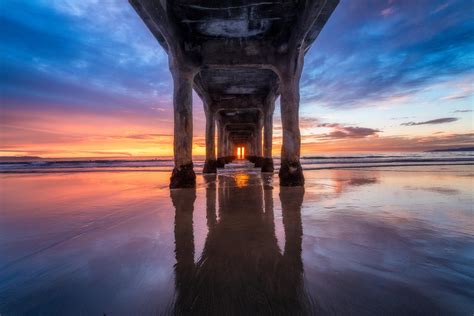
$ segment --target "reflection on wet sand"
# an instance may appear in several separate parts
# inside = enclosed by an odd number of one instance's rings
[[[1,207],[0,226],[0,315],[91,315],[236,314],[400,315],[470,315],[474,309],[474,281],[473,170],[463,165],[439,168],[427,167],[385,169],[306,171],[305,191],[271,185],[279,178],[246,171],[232,170],[217,177],[199,176],[197,190],[172,190],[170,199],[167,174],[145,172],[8,175],[0,178]]]
[[[210,180],[206,189],[206,205],[208,232],[203,251],[199,260],[194,264],[193,213],[195,190],[175,190],[170,194],[176,210],[175,225],[176,255],[175,277],[176,283],[176,299],[173,314],[213,315],[288,314],[297,315],[311,313],[312,305],[304,291],[303,280],[301,207],[304,193],[304,188],[282,188],[280,192],[282,207],[283,223],[286,239],[283,252],[279,248],[275,231],[272,190],[269,186],[263,186],[262,178],[245,176],[237,174],[231,176],[220,176],[218,188],[218,207],[216,211],[216,183]]]

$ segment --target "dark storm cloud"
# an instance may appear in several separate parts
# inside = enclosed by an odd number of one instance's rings
[[[450,117],[446,117],[448,118],[442,118],[431,120],[419,122],[408,122],[400,124],[402,126],[408,126],[427,125],[432,125],[448,123],[458,121],[458,118]]]

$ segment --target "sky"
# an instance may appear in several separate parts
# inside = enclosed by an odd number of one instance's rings
[[[126,0],[3,0],[0,4],[0,133],[0,156],[88,157],[168,156],[172,154],[173,124],[172,101],[172,82],[166,54]],[[302,136],[302,154],[341,152],[392,152],[421,151],[444,148],[474,146],[473,116],[474,96],[474,2],[467,0],[342,0],[306,56],[301,83],[300,123]],[[204,136],[205,121],[202,103],[195,94],[193,103],[194,129],[193,155],[203,155],[205,151]],[[277,100],[274,118],[274,155],[279,156],[281,140],[280,108]]]

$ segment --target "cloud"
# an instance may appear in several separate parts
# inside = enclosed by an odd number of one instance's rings
[[[463,109],[461,110],[456,110],[452,112],[454,113],[470,113],[474,111],[471,109]]]
[[[314,135],[321,139],[334,139],[357,138],[362,138],[370,136],[377,136],[380,131],[381,130],[361,127],[343,126],[337,123],[324,123],[317,126],[322,127],[332,128],[333,130],[332,132],[320,135]]]
[[[460,134],[448,134],[428,136],[386,136],[358,138],[348,138],[335,141],[332,139],[323,139],[311,136],[302,136],[302,153],[330,152],[393,152],[416,151],[426,151],[438,149],[454,148],[469,147],[474,146],[474,133],[462,133]]]
[[[117,138],[125,138],[139,140],[154,140],[159,137],[173,137],[173,135],[171,134],[158,134],[152,133],[150,134],[130,134],[123,136],[114,136]]]
[[[443,98],[442,100],[460,100],[464,99],[468,97],[468,95],[451,95],[453,96],[448,96]]]
[[[299,120],[299,124],[301,129],[307,129],[311,128],[318,127],[320,120],[317,118],[302,116]]]
[[[163,107],[172,108],[172,90],[171,77],[168,70],[166,54],[146,28],[128,3],[122,3],[112,0],[98,1],[94,0],[80,1],[28,1],[21,0],[4,3],[0,12],[0,23],[9,31],[0,33],[0,88],[2,92],[2,103],[24,108],[26,104],[34,104],[43,108],[62,107],[77,108],[109,113],[124,109],[140,113],[149,112],[158,112],[152,108]],[[100,5],[108,10],[96,9]]]
[[[427,125],[431,125],[448,123],[457,121],[460,119],[452,117],[448,117],[446,118],[441,118],[427,121],[419,122],[408,122],[400,124],[402,126],[410,126]]]
[[[366,106],[376,106],[382,102],[393,98],[413,95],[431,85],[472,73],[474,68],[474,21],[471,17],[472,5],[469,1],[457,0],[447,2],[443,0],[393,1],[388,8],[386,1],[371,0],[341,1],[339,5],[305,59],[305,66],[301,83],[301,95],[303,104],[316,104],[332,108],[350,108]],[[442,8],[431,12],[426,8]]]

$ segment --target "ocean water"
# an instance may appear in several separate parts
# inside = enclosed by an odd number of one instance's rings
[[[82,171],[80,172],[119,171],[141,171],[170,172],[173,167],[173,160],[169,157],[150,158],[145,158],[76,158],[72,159],[52,158],[48,159],[36,158],[0,158],[0,173],[17,173]],[[474,152],[421,152],[417,153],[398,153],[376,154],[332,154],[304,156],[300,159],[304,170],[313,170],[347,168],[365,168],[382,167],[440,165],[474,165]],[[201,156],[194,159],[195,172],[201,172],[204,162]],[[279,157],[274,157],[275,168],[279,168]]]

